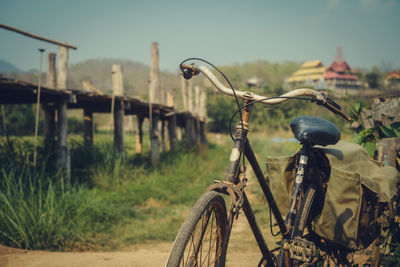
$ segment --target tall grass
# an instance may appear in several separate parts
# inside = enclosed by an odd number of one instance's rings
[[[41,175],[32,177],[28,171],[23,171],[18,174],[12,170],[7,171],[3,169],[1,177],[0,202],[0,238],[3,244],[15,247],[33,249],[57,249],[61,247],[67,249],[75,243],[88,241],[85,234],[99,232],[119,218],[118,212],[111,207],[111,203],[107,203],[96,190],[91,190],[83,186],[76,186],[68,191],[64,190],[62,181],[56,182],[54,178]]]
[[[76,139],[70,140],[73,186],[66,191],[62,178],[52,166],[46,165],[51,163],[51,157],[40,156],[41,164],[34,169],[32,165],[30,139],[13,139],[14,151],[4,146],[0,148],[0,242],[5,245],[22,248],[60,250],[83,249],[111,249],[135,243],[151,240],[173,240],[185,216],[194,202],[214,179],[222,179],[229,153],[223,148],[212,145],[195,150],[179,150],[162,154],[160,165],[156,168],[151,167],[146,156],[129,155],[124,163],[112,153],[112,145],[109,141],[97,143],[91,147],[85,147],[82,140]]]

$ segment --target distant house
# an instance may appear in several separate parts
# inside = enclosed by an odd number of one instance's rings
[[[326,69],[323,64],[320,60],[316,60],[312,61],[307,61],[302,64],[299,70],[298,70],[291,75],[286,81],[286,83],[291,85],[294,86],[298,86],[302,85],[309,86],[317,88],[319,83],[321,83],[321,78],[323,81],[323,75]]]
[[[248,87],[259,87],[261,83],[261,79],[260,79],[256,76],[254,76],[248,80],[247,81],[246,83]]]
[[[400,75],[398,71],[394,70],[385,78],[385,85],[390,89],[400,89]]]
[[[351,69],[348,63],[344,60],[342,52],[341,47],[338,47],[335,58],[335,60],[326,70],[323,75],[325,82],[329,89],[359,89],[360,85],[358,78],[355,74],[355,71]]]

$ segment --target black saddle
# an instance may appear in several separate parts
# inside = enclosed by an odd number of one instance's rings
[[[317,117],[309,116],[301,116],[294,119],[290,124],[292,131],[297,139],[301,142],[308,142],[314,145],[321,145],[323,146],[336,144],[340,138],[340,132],[336,126],[336,125],[329,121]]]

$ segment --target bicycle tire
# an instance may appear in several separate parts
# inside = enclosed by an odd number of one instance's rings
[[[178,233],[166,264],[166,267],[189,266],[225,266],[225,261],[226,253],[223,248],[223,243],[226,235],[227,221],[227,216],[225,202],[221,195],[216,192],[212,191],[203,194],[193,207],[189,215],[185,220]],[[208,254],[203,255],[203,248],[206,249],[204,253],[208,252]]]
[[[301,202],[300,205],[297,216],[296,217],[294,226],[293,231],[293,237],[298,236],[302,236],[304,232],[304,228],[308,225],[309,221],[309,216],[310,212],[314,199],[316,195],[316,188],[314,185],[310,185],[307,189]]]

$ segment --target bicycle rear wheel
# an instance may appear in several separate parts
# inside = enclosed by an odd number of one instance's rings
[[[216,192],[207,192],[196,202],[192,209],[190,214],[185,220],[176,238],[166,265],[167,267],[186,266],[224,266],[225,262],[226,252],[223,248],[223,242],[226,236],[227,218],[225,202],[221,195]]]

